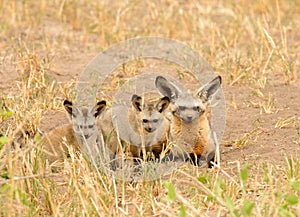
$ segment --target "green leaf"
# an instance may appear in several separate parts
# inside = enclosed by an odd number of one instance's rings
[[[181,203],[180,212],[179,216],[182,217],[186,217],[186,209],[184,205],[182,204]]]
[[[15,193],[17,196],[21,201],[23,205],[29,206],[30,204],[29,199],[28,201],[26,193],[19,189],[17,189]]]
[[[9,179],[10,177],[9,178],[9,173],[6,171],[4,171],[3,173],[2,171],[1,178],[5,179]]]
[[[219,177],[218,177],[216,181],[216,183],[214,187],[214,191],[217,196],[221,196],[223,192],[226,188],[226,186],[224,182],[224,180]]]
[[[252,210],[254,207],[254,203],[250,201],[246,200],[245,202],[244,200],[244,203],[241,209],[242,214],[245,216],[251,216]]]
[[[300,190],[300,182],[298,181],[294,181],[292,185],[293,190],[296,190],[294,191],[299,192]]]
[[[10,187],[8,184],[3,184],[0,188],[0,192],[1,194],[5,194],[6,192]]]
[[[294,194],[290,195],[287,195],[285,198],[286,202],[290,205],[296,205],[298,202],[298,197]]]
[[[14,114],[11,112],[1,112],[0,114],[3,119],[5,119],[5,118],[10,116]]]
[[[214,197],[212,194],[208,194],[207,196],[207,200],[210,201],[211,201],[215,198]]]
[[[168,192],[168,196],[167,198],[172,201],[174,201],[176,198],[175,188],[174,188],[173,184],[172,184],[168,182],[164,182],[164,186],[167,188]]]
[[[35,139],[35,142],[38,143],[41,141],[41,136],[39,135],[37,135]]]
[[[234,204],[234,203],[231,199],[226,193],[225,195],[225,204],[227,208],[230,212],[234,212],[235,207]]]
[[[247,182],[248,178],[248,164],[246,164],[243,168],[242,170],[241,168],[240,176],[244,184]]]
[[[279,210],[278,214],[280,214],[277,216],[284,217],[296,217],[296,215],[289,210],[288,210],[286,206],[283,206],[279,208]]]
[[[2,148],[3,144],[7,143],[9,141],[8,137],[3,136],[1,137],[0,138],[0,150]]]
[[[198,178],[198,182],[199,181],[204,184],[207,184],[208,181],[207,181],[206,177],[202,176],[199,176]]]
[[[9,138],[8,140],[8,137],[3,136],[1,137],[0,138],[0,144],[4,144],[8,142]]]

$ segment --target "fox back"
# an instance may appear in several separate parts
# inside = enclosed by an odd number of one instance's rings
[[[204,157],[209,162],[214,159],[215,149],[216,149],[211,128],[210,118],[211,114],[210,107],[210,100],[221,85],[221,77],[219,76],[214,79],[210,82],[204,85],[198,90],[192,93],[180,90],[176,85],[161,76],[158,76],[155,83],[157,88],[162,95],[169,97],[171,101],[170,112],[170,141],[174,143],[175,146],[170,155],[178,155],[183,152],[184,160],[189,156],[193,155],[200,159]]]

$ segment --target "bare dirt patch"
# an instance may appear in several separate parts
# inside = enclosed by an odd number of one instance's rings
[[[224,89],[227,101],[227,117],[226,121],[227,125],[222,150],[222,158],[226,163],[237,160],[248,162],[251,164],[258,164],[264,162],[271,162],[277,164],[284,164],[286,161],[286,157],[299,157],[300,144],[299,137],[300,112],[299,107],[300,103],[299,99],[300,87],[298,82],[288,85],[279,82],[276,84],[270,84],[264,89],[264,93],[271,94],[274,101],[274,111],[269,114],[265,113],[262,108],[251,104],[250,101],[257,101],[258,97],[254,93],[253,88],[245,86],[242,87],[238,86],[234,87],[225,85]],[[279,125],[285,120],[287,120],[284,126]],[[242,140],[246,140],[246,145]]]

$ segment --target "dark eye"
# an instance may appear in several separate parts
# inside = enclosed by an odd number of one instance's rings
[[[194,111],[199,111],[200,109],[200,107],[198,106],[196,106],[194,107],[193,108]]]
[[[83,129],[83,125],[79,125],[79,128],[82,129]]]
[[[156,123],[158,122],[158,119],[154,119],[153,122]]]
[[[182,111],[183,110],[185,110],[185,107],[183,106],[179,106],[178,109]]]
[[[95,126],[93,125],[88,125],[88,128],[91,129]]]
[[[141,120],[144,122],[142,123],[148,123],[148,120],[146,119]]]

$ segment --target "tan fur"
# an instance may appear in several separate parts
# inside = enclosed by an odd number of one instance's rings
[[[168,116],[170,120],[170,140],[174,145],[171,153],[175,156],[181,154],[179,153],[193,154],[199,157],[205,157],[209,163],[213,158],[216,149],[216,145],[213,136],[213,132],[211,129],[211,109],[209,99],[213,96],[220,86],[221,82],[221,77],[217,77],[210,82],[203,86],[193,94],[181,90],[174,84],[170,82],[162,76],[158,76],[156,79],[156,86],[163,95],[170,97],[171,101],[170,110]]]
[[[64,105],[69,115],[72,120],[72,124],[63,125],[52,130],[45,135],[41,140],[38,145],[41,149],[44,155],[51,165],[54,161],[62,162],[67,155],[68,157],[69,153],[68,146],[76,151],[82,151],[93,163],[95,160],[99,160],[100,154],[104,146],[101,131],[98,130],[96,124],[97,119],[96,118],[101,112],[105,106],[105,101],[98,102],[94,108],[90,109],[85,107],[81,108],[74,107],[71,102],[65,100]]]
[[[118,139],[116,130],[115,129],[112,121],[113,115],[112,109],[110,108],[103,112],[100,117],[101,122],[98,122],[98,128],[101,129],[101,132],[103,136],[104,142],[105,143],[107,148],[113,153],[118,153],[120,149],[119,147],[120,147]]]
[[[146,152],[154,152],[156,156],[160,154],[163,148],[166,144],[167,137],[167,133],[166,133],[169,129],[169,123],[162,113],[158,112],[155,107],[160,99],[156,98],[157,99],[149,98],[147,99],[143,98],[141,105],[141,111],[138,111],[135,106],[128,107],[123,105],[118,105],[112,108],[111,108],[101,115],[100,127],[104,136],[104,140],[111,151],[116,153],[121,151],[122,153],[127,148],[132,156],[139,159],[143,145],[145,148]],[[159,127],[152,132],[148,132],[143,126],[142,120],[146,118],[150,119],[154,115],[162,123]],[[115,120],[120,129],[115,129],[113,124],[113,120]],[[126,111],[128,112],[126,117]]]
[[[199,155],[203,155],[205,149],[211,150],[214,144],[210,137],[211,136],[210,119],[209,119],[211,115],[206,112],[200,116],[192,122],[187,124],[183,122],[179,117],[173,116],[171,120],[171,126],[170,133],[171,141],[183,148],[185,152],[192,153]]]
[[[75,135],[71,124],[67,124],[69,125],[64,125],[54,129],[47,133],[41,140],[39,144],[44,154],[48,160],[50,164],[51,164],[56,161],[62,161],[65,157],[69,155],[68,146],[67,148],[66,144],[72,146],[76,151],[80,150],[80,148]]]
[[[14,149],[21,148],[25,147],[29,140],[29,139],[33,139],[34,136],[36,132],[32,128],[28,127],[27,127],[22,126],[18,128],[13,135],[13,138],[9,145],[9,147],[13,148]]]

